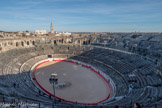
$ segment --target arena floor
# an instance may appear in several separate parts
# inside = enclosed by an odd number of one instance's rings
[[[52,95],[53,93],[52,85],[49,83],[49,79],[52,73],[58,74],[57,76],[58,80],[58,84],[62,84],[63,83],[67,85],[63,88],[59,88],[55,87],[56,89],[56,97],[63,100],[70,102],[74,102],[88,104],[94,104],[99,103],[110,98],[110,87],[107,81],[100,75],[90,69],[78,64],[69,62],[61,61],[50,61],[48,62],[42,63],[37,66],[34,72],[34,74],[37,84],[47,93]]]

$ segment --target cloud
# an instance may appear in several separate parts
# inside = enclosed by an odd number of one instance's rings
[[[31,1],[27,0],[29,1],[21,1],[17,3],[20,5],[38,5],[43,2],[39,1]]]
[[[62,2],[85,2],[89,0],[25,0],[27,1],[22,1],[18,2],[18,4],[22,5],[26,4],[24,5],[38,5],[44,3],[49,3]]]
[[[160,0],[101,0],[47,0],[33,0],[23,1],[15,0],[15,3],[11,4],[6,4],[5,6],[1,6],[0,9],[0,19],[1,23],[4,20],[10,22],[14,21],[14,23],[8,23],[9,24],[14,25],[12,24],[17,23],[24,25],[26,27],[21,27],[21,29],[27,27],[25,28],[30,28],[34,29],[34,27],[40,27],[40,28],[44,26],[47,27],[50,21],[54,20],[56,26],[61,27],[65,29],[63,26],[74,29],[74,26],[79,27],[86,27],[93,28],[93,26],[97,26],[101,28],[106,27],[104,28],[110,27],[116,25],[116,27],[123,24],[127,25],[129,30],[129,25],[138,24],[136,25],[158,24],[156,23],[161,24],[162,22],[162,10],[161,5],[162,7],[162,1]],[[0,28],[5,24],[3,22]],[[15,27],[19,27],[21,26],[17,26]]]

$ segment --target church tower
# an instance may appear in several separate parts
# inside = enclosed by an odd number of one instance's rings
[[[53,22],[51,22],[51,33],[55,33],[53,31]]]

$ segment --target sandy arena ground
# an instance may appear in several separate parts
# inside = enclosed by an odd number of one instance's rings
[[[65,100],[81,103],[96,103],[101,101],[107,98],[110,92],[109,88],[106,82],[97,74],[91,70],[89,69],[76,64],[62,61],[57,62],[55,61],[50,61],[39,66],[39,67],[35,72],[35,77],[41,86],[48,91],[53,94],[53,91],[52,86],[49,82],[49,79],[52,73],[54,73],[58,74],[57,78],[59,83],[66,81],[71,83],[71,85],[65,88],[61,89],[56,89],[56,96]]]

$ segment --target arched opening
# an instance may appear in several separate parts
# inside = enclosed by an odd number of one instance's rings
[[[4,46],[7,46],[7,43],[4,43]]]
[[[83,41],[83,45],[86,45],[86,43],[87,42]]]
[[[18,41],[17,43],[16,41],[16,47],[20,46],[19,45]]]
[[[24,46],[24,42],[22,40],[21,45]]]
[[[88,43],[89,44],[92,42],[89,40]]]
[[[80,42],[82,41],[78,40],[78,44],[80,44]]]
[[[27,45],[29,45],[29,41],[27,41]]]
[[[57,44],[56,40],[54,40],[54,44]]]
[[[0,50],[1,52],[2,48],[0,45]]]
[[[35,41],[32,41],[32,44],[35,45]]]

